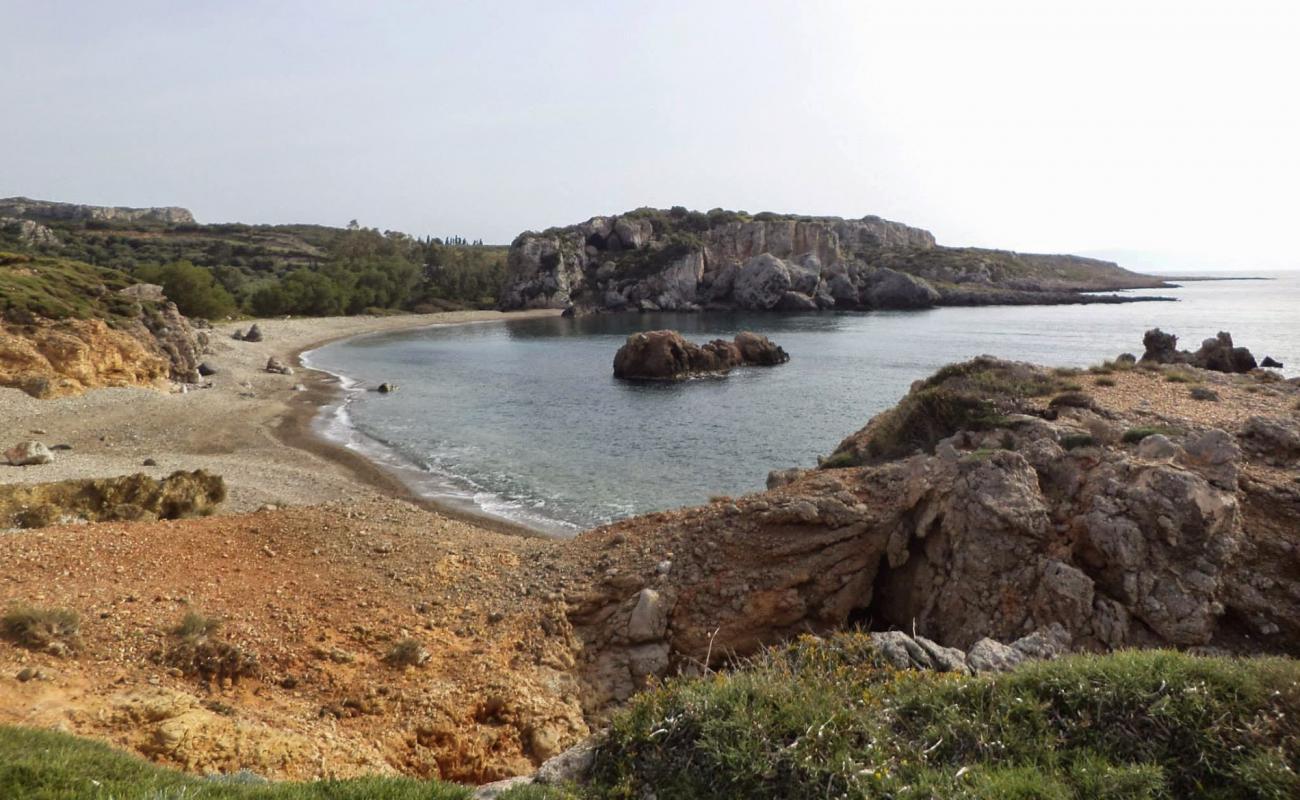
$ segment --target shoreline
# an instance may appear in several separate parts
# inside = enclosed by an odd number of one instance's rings
[[[332,462],[346,470],[359,482],[386,495],[408,502],[423,509],[502,534],[549,539],[564,539],[557,535],[508,518],[449,504],[420,494],[391,470],[354,449],[331,439],[315,428],[315,422],[325,410],[344,401],[342,382],[336,374],[304,364],[303,355],[327,345],[391,330],[421,330],[426,328],[459,326],[509,321],[504,319],[440,323],[436,322],[404,328],[367,331],[329,338],[302,346],[290,354],[292,365],[303,372],[303,385],[307,388],[289,401],[290,408],[273,430],[274,435],[286,447],[302,450]],[[555,313],[530,313],[521,318],[559,316]]]
[[[220,322],[206,331],[210,341],[204,359],[216,369],[202,386],[174,386],[170,392],[152,387],[95,388],[79,395],[38,400],[14,388],[0,388],[0,414],[8,439],[31,438],[60,448],[53,463],[30,467],[0,467],[0,483],[27,484],[115,477],[143,473],[158,480],[176,471],[201,469],[224,479],[228,494],[218,513],[224,516],[252,512],[268,507],[308,507],[336,501],[361,502],[378,497],[395,498],[490,531],[536,536],[539,532],[419,497],[381,466],[317,436],[311,424],[319,409],[335,398],[337,389],[329,375],[306,368],[290,377],[264,371],[269,357],[292,364],[304,351],[353,336],[438,325],[454,325],[554,315],[555,310],[509,313],[477,311],[383,317],[300,318],[256,320],[265,335],[261,342],[234,341],[229,335],[237,328],[246,328],[254,321]]]

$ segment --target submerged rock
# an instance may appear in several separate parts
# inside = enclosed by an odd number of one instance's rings
[[[718,339],[699,346],[688,341],[675,331],[661,330],[632,334],[617,352],[614,361],[614,376],[622,379],[654,381],[670,381],[699,376],[725,374],[736,366],[774,366],[790,360],[788,354],[766,337],[750,332],[741,332],[730,342]]]

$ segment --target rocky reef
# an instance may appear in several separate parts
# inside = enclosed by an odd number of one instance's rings
[[[764,336],[750,332],[740,332],[729,342],[718,338],[701,346],[687,341],[676,331],[661,330],[632,334],[615,355],[613,368],[615,377],[630,380],[655,381],[674,381],[692,377],[724,375],[732,369],[741,366],[773,366],[789,361],[788,353]]]
[[[194,329],[173,303],[168,302],[158,287],[131,283],[122,274],[67,260],[0,253],[0,386],[16,387],[35,397],[44,398],[77,394],[90,388],[114,386],[166,386],[170,381],[198,382],[198,366],[207,343],[205,333]]]
[[[129,521],[172,519],[210,514],[225,498],[225,486],[222,477],[199,470],[191,472],[177,471],[160,481],[142,473],[112,478],[73,480],[49,483],[0,485],[0,527],[31,528],[74,522]]]
[[[852,219],[715,211],[706,214],[677,208],[671,210],[643,209],[612,217],[596,217],[578,225],[522,234],[513,242],[508,259],[509,277],[500,299],[501,308],[565,308],[572,312],[731,309],[798,311],[824,309],[920,309],[940,305],[1125,302],[1143,298],[1089,295],[1080,292],[1166,286],[1161,280],[1123,270],[1115,264],[1073,256],[1039,255],[938,246],[931,232],[875,217]]]
[[[1193,400],[1186,384],[1166,380],[1165,368],[1122,363],[1097,367],[1098,383],[1081,392],[1082,375],[985,357],[947,368],[917,384],[898,406],[872,420],[815,469],[774,473],[769,492],[621,522],[579,537],[593,559],[590,590],[570,600],[570,619],[584,646],[579,662],[591,714],[626,698],[654,677],[713,665],[803,632],[831,631],[849,625],[906,631],[941,648],[982,649],[981,640],[1011,641],[1042,631],[1089,652],[1134,647],[1206,648],[1232,652],[1300,652],[1300,434],[1300,387],[1265,372],[1241,376],[1196,370],[1196,380],[1214,385],[1222,403]]]

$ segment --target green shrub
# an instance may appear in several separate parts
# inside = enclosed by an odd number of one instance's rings
[[[0,619],[0,634],[14,643],[27,649],[65,654],[76,649],[79,643],[80,617],[76,612],[66,609],[55,609],[39,608],[25,604],[15,604]]]
[[[862,634],[841,634],[826,640],[806,640],[762,655],[734,673],[675,680],[639,696],[613,720],[609,739],[596,758],[594,781],[585,796],[635,798],[652,789],[661,798],[903,797],[1164,798],[1207,796],[1219,798],[1293,798],[1300,789],[1295,770],[1300,760],[1300,668],[1294,660],[1279,658],[1205,658],[1164,651],[1125,652],[1029,664],[1012,673],[976,677],[885,669]]]
[[[401,668],[421,665],[429,660],[430,655],[418,640],[411,638],[404,638],[395,643],[385,655],[384,662],[392,666]]]
[[[167,298],[176,304],[181,313],[187,316],[209,319],[218,319],[232,314],[237,310],[235,300],[225,288],[215,280],[214,274],[211,270],[200,268],[185,259],[159,267],[146,267],[137,271],[136,276],[140,281],[161,284]]]
[[[311,782],[287,782],[241,781],[232,776],[200,777],[153,765],[135,756],[114,749],[102,743],[55,732],[0,725],[0,797],[36,800],[469,800],[470,790],[453,784],[394,777],[371,777]]]
[[[1062,437],[1060,441],[1061,446],[1066,450],[1071,450],[1079,448],[1095,446],[1097,444],[1096,440],[1093,436],[1084,434],[1075,434]]]
[[[1117,382],[1114,378],[1103,376],[1095,379],[1094,384],[1100,387],[1113,387],[1117,385]]]

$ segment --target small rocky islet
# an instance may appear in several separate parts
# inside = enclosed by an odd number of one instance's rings
[[[789,361],[789,354],[767,337],[748,331],[737,334],[732,341],[717,338],[700,346],[688,341],[675,331],[659,330],[631,334],[616,354],[612,365],[615,378],[633,381],[679,381],[694,377],[723,376],[737,366],[775,366]]]

